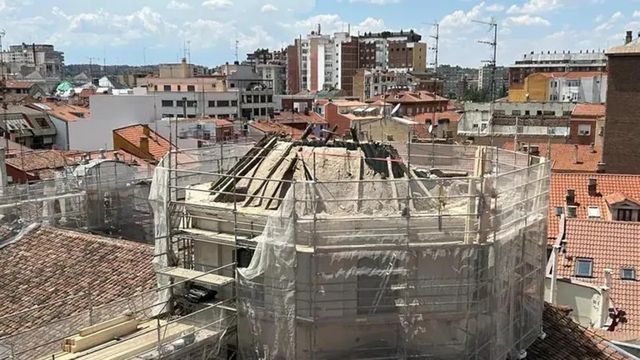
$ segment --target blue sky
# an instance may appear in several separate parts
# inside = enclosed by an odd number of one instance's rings
[[[66,63],[88,63],[90,58],[106,59],[106,64],[132,64],[174,62],[181,56],[185,42],[189,40],[192,62],[210,66],[234,60],[234,43],[238,40],[241,59],[245,53],[258,47],[280,48],[301,34],[306,34],[320,23],[324,32],[342,31],[350,23],[352,32],[367,31],[415,29],[426,38],[433,30],[426,23],[437,21],[441,23],[441,43],[440,62],[475,67],[490,56],[489,48],[476,42],[490,37],[489,28],[471,21],[495,19],[499,24],[498,64],[509,64],[529,51],[600,50],[621,43],[626,29],[634,31],[635,37],[640,31],[640,0],[492,0],[482,1],[460,0],[124,0],[104,1],[0,0],[0,26],[7,32],[2,45],[26,42],[41,42],[52,43],[66,54]]]

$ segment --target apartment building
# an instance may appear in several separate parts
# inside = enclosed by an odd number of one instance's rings
[[[554,51],[553,53],[549,51],[546,52],[525,54],[521,60],[517,60],[513,65],[509,66],[509,90],[515,89],[519,89],[523,86],[525,78],[533,73],[544,72],[602,72],[606,71],[607,65],[607,57],[603,51],[592,51],[581,51],[577,52],[565,51],[560,52]]]
[[[8,78],[38,83],[48,92],[52,91],[62,78],[64,74],[64,56],[63,52],[55,50],[53,45],[45,44],[27,44],[23,43],[19,45],[11,45],[8,50],[0,52],[1,61],[4,65],[4,70]]]
[[[588,103],[606,103],[607,81],[607,72],[570,71],[572,72],[541,72],[532,74],[526,77],[522,86],[519,88],[510,89],[508,97],[510,102],[525,102],[529,101],[540,102],[565,102]]]

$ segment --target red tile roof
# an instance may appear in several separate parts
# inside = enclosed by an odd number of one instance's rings
[[[270,121],[254,121],[248,125],[264,134],[276,134],[286,136],[291,136],[292,139],[300,139],[304,131],[298,129],[287,125],[282,123],[278,123]]]
[[[7,81],[5,86],[9,89],[29,89],[35,85],[35,84],[31,82],[21,81]]]
[[[549,145],[546,141],[541,143],[533,143],[529,144],[538,146],[540,156],[549,157],[552,161],[552,172],[596,172],[598,163],[602,160],[602,152],[601,145],[592,149],[590,145],[559,144],[555,143],[551,143],[551,148],[549,153]],[[513,141],[507,141],[502,147],[507,150],[514,150],[514,145]],[[576,162],[576,146],[578,151],[578,162]]]
[[[616,192],[605,196],[605,200],[607,204],[611,205],[627,201],[628,202],[632,202],[638,205],[640,205],[640,201],[634,199],[629,197],[623,193],[621,192]]]
[[[548,229],[549,233],[550,244],[554,244],[554,240],[558,233],[558,219],[555,214],[555,207],[565,207],[566,203],[566,194],[568,189],[575,189],[575,200],[577,208],[577,219],[588,219],[587,211],[589,206],[594,206],[599,207],[602,219],[606,218],[608,213],[608,207],[605,200],[606,196],[613,194],[617,192],[623,193],[627,196],[636,199],[640,199],[640,175],[596,174],[562,174],[556,173],[551,176],[549,203],[549,225]],[[595,178],[597,183],[596,188],[598,193],[593,196],[589,195],[588,190],[588,182],[590,178]],[[598,222],[598,224],[604,224],[604,222]]]
[[[0,336],[30,329],[88,310],[91,305],[98,306],[151,289],[155,286],[155,274],[152,266],[153,250],[151,246],[72,231],[59,229],[46,226],[40,226],[28,232],[21,238],[12,243],[5,242],[0,252],[0,297],[2,304],[0,308],[0,317],[36,307],[33,311],[27,311],[16,316],[3,318],[0,322]],[[91,287],[91,300],[85,295],[79,297]],[[70,301],[60,301],[73,296],[78,296]],[[46,305],[55,301],[59,302],[53,305]]]
[[[156,160],[161,160],[165,154],[169,152],[172,146],[168,140],[149,128],[149,153]],[[144,131],[145,125],[138,124],[112,130],[118,135],[137,148],[140,148],[140,138],[145,136]]]
[[[572,112],[572,118],[598,119],[605,116],[606,106],[605,104],[596,104],[578,103]]]
[[[575,273],[575,257],[593,258],[593,276],[589,278],[579,277],[579,281],[601,286],[605,283],[604,274],[604,268],[612,269],[612,283],[610,289],[610,297],[614,306],[625,311],[628,322],[619,325],[614,332],[640,334],[640,281],[620,280],[620,270],[625,267],[633,267],[640,272],[640,222],[603,221],[599,220],[567,219],[566,230],[566,254],[560,253],[558,259],[558,275],[564,277],[573,277]]]
[[[546,336],[544,339],[537,339],[527,350],[526,360],[615,360],[633,359],[634,358],[618,351],[612,344],[592,330],[584,327],[573,321],[567,314],[568,311],[556,306],[545,303],[543,315],[543,330]]]
[[[374,97],[374,100],[380,99],[384,98],[384,101],[388,103],[412,103],[433,102],[437,102],[448,101],[448,99],[427,91],[418,91],[412,92],[407,91],[403,92],[400,92],[396,94],[386,94]]]
[[[76,165],[77,161],[67,157],[63,151],[59,150],[33,150],[28,152],[17,152],[12,156],[6,158],[5,162],[12,167],[25,172],[29,173],[42,179],[50,179],[54,177],[57,170],[60,170],[66,166]]]
[[[274,115],[273,121],[285,123],[290,122],[300,122],[308,124],[327,124],[327,122],[322,116],[312,111],[307,112],[309,113],[299,112],[284,111]]]

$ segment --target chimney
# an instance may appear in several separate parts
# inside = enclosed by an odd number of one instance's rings
[[[120,152],[116,151],[115,151],[113,155],[114,155],[114,159],[117,161],[120,161]]]
[[[631,42],[633,38],[633,34],[632,31],[626,31],[625,44],[625,45],[630,43]]]
[[[571,205],[575,204],[575,190],[573,189],[567,189],[567,192],[565,197],[567,205]]]
[[[142,125],[143,129],[143,134],[145,137],[149,137],[150,135],[150,129],[148,125],[147,124],[143,124],[145,125]]]
[[[598,162],[597,167],[596,173],[605,173],[606,171],[606,163],[602,162]]]
[[[149,154],[149,138],[146,136],[141,136],[140,139],[140,145],[139,147],[142,152],[146,154]]]
[[[579,147],[576,143],[574,146],[574,162],[575,164],[579,164],[580,163],[579,154]]]
[[[590,145],[590,149],[591,153],[596,153],[595,147],[595,143],[591,143]]]
[[[596,196],[597,194],[597,178],[593,177],[590,177],[588,181],[588,192],[590,196]]]

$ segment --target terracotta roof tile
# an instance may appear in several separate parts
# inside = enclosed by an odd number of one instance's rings
[[[161,160],[165,154],[169,152],[172,146],[168,140],[149,128],[149,152],[155,160]],[[144,131],[145,125],[137,124],[113,130],[116,134],[120,136],[132,145],[140,149],[140,138],[145,136]]]
[[[0,303],[0,317],[38,306],[38,308],[14,317],[5,317],[0,322],[0,336],[31,329],[86,310],[92,305],[98,306],[151,289],[155,286],[155,274],[152,266],[153,250],[150,246],[137,243],[44,226],[40,226],[32,230],[21,238],[0,248]],[[58,301],[86,292],[90,285],[91,291],[91,304],[87,296],[76,297],[71,301]],[[45,305],[58,300],[55,306]]]
[[[565,207],[566,203],[566,194],[568,189],[575,189],[575,198],[577,209],[577,219],[588,219],[588,215],[587,211],[589,206],[599,207],[602,218],[606,218],[608,211],[608,207],[605,200],[605,196],[618,192],[623,193],[627,196],[636,199],[640,199],[640,175],[598,174],[562,174],[556,173],[551,176],[549,203],[549,224],[548,229],[549,243],[553,244],[558,233],[558,219],[555,213],[555,207]],[[597,193],[593,196],[588,193],[588,182],[590,178],[595,178],[597,183]],[[599,225],[605,222],[598,222]]]
[[[543,330],[546,335],[545,339],[537,339],[527,350],[527,360],[604,360],[606,359],[611,360],[634,359],[632,357],[620,352],[605,339],[592,330],[583,327],[575,322],[568,316],[564,310],[556,306],[545,303],[543,315]]]
[[[606,108],[605,104],[594,104],[580,103],[575,106],[572,112],[572,117],[595,119],[601,118],[605,116]]]
[[[448,120],[452,122],[456,122],[460,120],[463,114],[453,111],[445,111],[443,112],[436,112],[435,115],[437,121],[444,120]],[[418,123],[423,124],[427,123],[431,123],[435,113],[422,113],[415,115],[414,120]]]
[[[6,87],[10,89],[29,89],[34,86],[34,83],[25,81],[7,81],[6,83]]]
[[[549,145],[546,141],[540,143],[531,143],[526,145],[534,145],[538,146],[540,156],[546,157],[549,156],[553,163],[552,168],[552,172],[596,172],[598,163],[602,160],[602,152],[601,145],[592,149],[590,145],[558,144],[551,144],[551,150],[549,153]],[[507,150],[514,150],[514,145],[513,141],[506,141],[502,147]],[[576,147],[578,151],[578,162],[576,162]]]
[[[616,192],[605,196],[605,200],[607,204],[611,205],[627,201],[632,202],[638,205],[640,205],[640,201],[634,199],[628,196],[621,192]]]
[[[18,169],[32,174],[37,176],[41,179],[46,179],[53,178],[55,171],[60,170],[66,166],[76,165],[77,161],[67,157],[63,151],[57,150],[41,150],[39,151],[32,151],[20,153],[15,153],[14,156],[6,158],[6,164]]]
[[[559,254],[558,263],[558,275],[564,277],[573,277],[575,273],[575,257],[584,257],[593,259],[593,276],[589,278],[580,277],[579,281],[601,286],[605,283],[604,274],[604,268],[612,269],[612,283],[610,289],[610,297],[614,306],[625,311],[628,322],[618,326],[614,333],[623,333],[640,334],[640,281],[622,280],[620,276],[620,270],[625,267],[634,267],[636,271],[640,270],[640,222],[605,221],[578,219],[567,219],[566,230],[566,254]],[[612,332],[603,332],[604,336]]]

